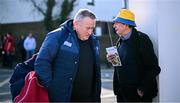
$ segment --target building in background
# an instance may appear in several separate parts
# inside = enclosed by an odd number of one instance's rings
[[[42,20],[43,22],[43,15],[38,12],[34,7],[32,3],[27,1],[28,0],[0,0],[0,13],[1,11],[0,20],[0,29],[2,34],[7,33],[5,32],[11,31],[15,35],[15,39],[18,39],[20,35],[27,35],[28,32],[32,32],[37,39],[37,49],[39,48],[41,44],[44,39],[45,30]],[[81,8],[86,8],[91,10],[96,14],[97,18],[97,24],[94,32],[99,36],[100,36],[100,42],[102,45],[102,50],[101,48],[102,53],[101,58],[102,62],[106,62],[105,55],[105,47],[110,46],[111,46],[109,35],[109,33],[113,34],[112,23],[113,18],[114,18],[120,9],[124,7],[124,0],[77,0],[75,3],[74,9],[69,17],[70,18],[74,17],[75,13],[76,12]],[[53,17],[57,17],[60,12],[61,8],[62,0],[56,0],[56,5],[53,10]],[[45,3],[44,1],[46,0],[34,0],[45,9],[46,9]],[[116,35],[113,35],[112,38],[114,37],[114,39]],[[108,28],[109,25],[109,30]],[[115,39],[114,42],[115,44]]]
[[[0,0],[0,14],[1,12],[0,19],[0,24],[18,24],[23,23],[27,24],[28,23],[32,23],[39,22],[43,20],[43,15],[37,12],[39,11],[35,10],[32,3],[26,0]],[[96,13],[98,23],[101,29],[103,29],[105,30],[101,30],[104,35],[104,33],[106,34],[108,33],[107,29],[104,29],[108,25],[104,24],[100,24],[103,23],[108,22],[112,22],[112,20],[116,15],[119,10],[123,7],[124,7],[124,0],[77,0],[75,4],[74,10],[72,12],[70,16],[71,19],[79,9],[82,8],[87,8],[91,10]],[[56,5],[54,8],[53,13],[54,17],[58,16],[58,13],[60,13],[62,0],[56,0]],[[44,4],[44,9],[46,9],[45,6],[45,0],[36,0],[37,3],[43,7]]]

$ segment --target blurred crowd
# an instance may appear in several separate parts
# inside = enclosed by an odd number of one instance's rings
[[[23,35],[20,36],[16,42],[15,39],[12,33],[10,32],[8,32],[8,33],[4,35],[0,35],[0,61],[2,62],[0,62],[3,67],[11,67],[13,66],[13,62],[16,60],[20,60],[22,62],[28,59],[35,53],[36,45],[36,40],[33,36],[32,33],[29,33],[27,37],[26,37]]]

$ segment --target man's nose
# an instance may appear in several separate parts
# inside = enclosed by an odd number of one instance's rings
[[[94,31],[90,29],[89,31],[88,29],[88,33],[90,36],[93,32]]]
[[[113,28],[117,27],[115,26],[117,25],[113,24]]]

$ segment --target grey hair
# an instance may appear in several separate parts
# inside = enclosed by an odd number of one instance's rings
[[[76,14],[74,17],[74,20],[79,20],[77,21],[81,20],[86,17],[90,17],[92,19],[96,19],[96,17],[94,13],[88,9],[80,9]]]

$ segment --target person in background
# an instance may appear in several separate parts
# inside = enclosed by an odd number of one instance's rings
[[[23,44],[26,51],[26,60],[27,60],[32,57],[32,56],[35,52],[36,46],[36,40],[33,36],[32,33],[29,33],[29,34],[24,41],[24,43]]]
[[[5,39],[4,44],[4,48],[3,52],[4,50],[4,55],[3,66],[5,66],[12,67],[13,65],[13,56],[15,52],[15,45],[14,36],[13,38],[12,33],[8,32],[6,35],[6,37],[4,37],[4,41]]]
[[[6,55],[4,49],[5,44],[4,46],[5,43],[6,37],[7,39],[6,35],[3,35],[2,38],[2,53],[1,51],[2,55],[2,66],[6,66],[7,64],[5,58],[6,60]]]
[[[0,60],[1,60],[3,48],[3,35],[0,34]]]
[[[152,99],[156,96],[158,91],[156,77],[160,72],[160,68],[158,64],[158,60],[157,57],[154,52],[153,45],[151,41],[148,36],[144,33],[137,31],[136,26],[135,20],[135,16],[133,12],[127,9],[121,9],[120,11],[114,20],[114,24],[113,26],[116,32],[119,37],[119,39],[117,42],[117,48],[121,61],[122,66],[113,67],[115,68],[114,73],[114,78],[113,82],[114,86],[113,85],[114,92],[117,98],[117,102],[152,102]],[[107,54],[107,60],[112,63],[116,55],[112,54]]]
[[[91,11],[87,9],[80,9],[76,14],[73,20],[68,20],[63,23],[59,28],[47,34],[47,35],[40,49],[39,54],[35,62],[35,70],[38,76],[40,83],[48,89],[49,97],[51,102],[100,102],[101,84],[100,67],[99,46],[99,42],[96,37],[93,33],[96,23],[96,19],[95,14]]]
[[[21,35],[20,40],[18,42],[17,46],[20,53],[22,63],[23,62],[26,60],[26,51],[24,47],[24,42],[25,38],[24,35]]]

